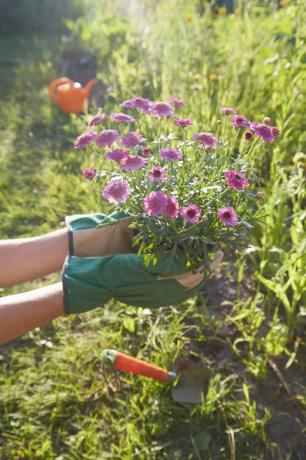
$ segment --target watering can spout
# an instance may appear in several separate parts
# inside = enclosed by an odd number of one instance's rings
[[[89,81],[88,81],[84,88],[83,89],[84,95],[87,99],[89,95],[89,94],[92,89],[92,87],[98,83],[98,81],[97,79],[93,79]]]

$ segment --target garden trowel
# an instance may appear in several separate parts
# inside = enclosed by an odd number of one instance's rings
[[[187,358],[179,359],[174,365],[171,371],[154,365],[142,360],[130,356],[124,353],[114,350],[106,349],[102,354],[102,360],[103,364],[111,367],[114,369],[139,375],[154,379],[163,383],[172,383],[173,387],[171,393],[174,400],[178,402],[190,404],[198,404],[203,400],[205,388],[209,378],[209,369],[201,362],[194,362]]]

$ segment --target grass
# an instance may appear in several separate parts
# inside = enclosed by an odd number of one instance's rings
[[[194,1],[143,2],[142,15],[122,13],[122,2],[103,2],[108,14],[100,13],[94,0],[86,2],[88,18],[70,24],[76,51],[89,49],[97,54],[101,77],[107,86],[105,110],[111,110],[120,101],[136,93],[157,99],[166,99],[171,96],[184,97],[189,103],[185,113],[198,121],[200,130],[207,130],[216,123],[220,105],[231,105],[257,120],[268,114],[283,132],[273,151],[268,145],[258,156],[259,187],[263,192],[264,219],[245,253],[234,255],[229,252],[222,266],[207,283],[202,297],[178,306],[149,311],[112,302],[104,308],[79,316],[62,318],[3,347],[0,352],[0,458],[12,460],[31,459],[104,459],[303,460],[306,444],[303,423],[303,378],[305,374],[304,328],[305,324],[305,249],[303,201],[305,197],[304,167],[305,159],[301,154],[303,141],[305,104],[302,94],[305,14],[300,3],[295,2],[280,10],[255,6],[242,12],[239,5],[235,15],[220,17],[207,10],[201,17]],[[39,64],[30,56],[25,63],[16,65],[13,79],[0,106],[2,138],[0,149],[0,234],[2,238],[39,234],[62,225],[66,214],[101,210],[100,200],[79,174],[91,159],[72,150],[72,142],[82,129],[82,120],[61,114],[49,100],[47,86],[56,71],[49,47],[45,44]],[[199,407],[176,404],[171,398],[170,389],[148,380],[113,373],[101,367],[99,355],[104,348],[116,348],[169,368],[179,356],[191,356],[204,362],[210,375],[205,400]],[[56,274],[45,279],[4,290],[3,295],[30,289],[58,280]]]

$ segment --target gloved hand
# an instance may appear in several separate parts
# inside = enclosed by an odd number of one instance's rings
[[[109,216],[101,214],[94,214],[70,216],[66,218],[69,232],[69,254],[63,267],[62,278],[64,290],[64,303],[66,313],[81,313],[103,305],[112,298],[124,303],[145,308],[156,308],[180,303],[198,292],[203,284],[204,274],[199,270],[195,273],[185,271],[185,262],[174,255],[170,257],[166,254],[159,258],[157,265],[145,266],[143,257],[134,253],[132,246],[132,238],[133,234],[129,226],[131,218],[123,213],[114,213]]]

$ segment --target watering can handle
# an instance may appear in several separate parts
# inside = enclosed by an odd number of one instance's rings
[[[63,77],[52,81],[51,82],[49,86],[49,93],[51,97],[52,98],[56,101],[58,100],[57,87],[61,85],[67,83],[71,83],[71,84],[75,83],[70,79],[65,77]]]

